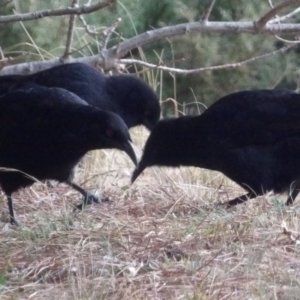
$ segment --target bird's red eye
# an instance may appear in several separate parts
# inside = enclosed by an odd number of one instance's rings
[[[113,130],[109,129],[108,128],[105,132],[106,135],[111,138],[114,137],[114,133]]]
[[[151,115],[151,112],[148,110],[147,109],[144,113],[144,115],[149,116]]]

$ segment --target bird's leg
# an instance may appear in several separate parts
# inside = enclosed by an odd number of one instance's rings
[[[289,190],[289,194],[288,198],[286,202],[286,205],[292,205],[293,203],[293,202],[299,193],[300,189],[300,180],[298,180],[294,181],[291,185]]]
[[[108,200],[108,198],[99,199],[98,197],[92,194],[84,189],[78,185],[70,181],[67,181],[66,183],[73,188],[83,195],[83,202],[75,207],[80,210],[82,210],[86,205],[90,205],[92,202],[97,203],[103,202]]]
[[[7,194],[7,202],[9,210],[10,219],[10,223],[13,225],[19,226],[19,224],[16,219],[14,215],[14,212],[13,207],[11,194]]]
[[[226,208],[232,207],[245,202],[250,199],[252,199],[258,196],[256,193],[252,192],[248,192],[248,193],[241,196],[235,198],[227,202],[223,203],[222,202],[222,206],[228,207]]]

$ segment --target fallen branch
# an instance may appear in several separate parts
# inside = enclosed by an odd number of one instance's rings
[[[123,64],[138,64],[152,69],[156,69],[169,72],[187,75],[187,74],[198,73],[206,71],[212,71],[224,69],[241,67],[242,66],[253,62],[259,60],[268,58],[271,56],[277,55],[281,55],[291,48],[291,47],[295,46],[295,44],[291,44],[289,45],[281,48],[281,49],[255,57],[239,62],[234,63],[230,64],[219,65],[215,66],[198,68],[194,69],[190,69],[186,70],[186,69],[173,68],[164,66],[160,66],[144,62],[139,60],[131,59],[122,59],[118,61]]]
[[[192,22],[190,23],[185,23],[153,30],[145,32],[141,34],[119,43],[111,48],[102,50],[99,54],[87,57],[83,57],[72,59],[72,62],[82,62],[92,66],[101,66],[102,68],[107,70],[116,69],[118,64],[117,60],[125,56],[130,51],[134,49],[156,41],[178,36],[205,33],[233,33],[238,34],[243,33],[258,34],[255,26],[253,22]],[[59,59],[55,59],[53,60],[32,62],[8,66],[4,68],[0,71],[0,75],[19,74],[26,74],[35,72],[49,68],[61,63]],[[263,28],[262,28],[260,33],[271,34],[269,35],[284,34],[294,34],[300,32],[300,24],[268,24]]]

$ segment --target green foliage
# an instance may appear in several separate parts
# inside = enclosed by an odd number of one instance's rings
[[[243,89],[272,88],[281,88],[298,89],[298,67],[299,61],[297,53],[293,50],[281,56],[272,56],[266,59],[257,61],[239,68],[204,72],[188,75],[171,75],[166,72],[162,74],[161,81],[157,71],[147,73],[146,79],[150,80],[152,75],[151,83],[156,86],[159,82],[162,93],[162,99],[172,98],[180,103],[179,110],[184,110],[184,113],[199,113],[194,101],[209,105],[223,95]],[[238,62],[273,51],[283,46],[273,36],[265,35],[233,34],[214,34],[210,33],[176,37],[171,40],[166,39],[146,46],[141,49],[132,51],[131,56],[152,63],[163,63],[167,66],[185,69],[213,66]],[[185,22],[200,21],[210,1],[186,0],[153,0],[149,1],[139,0],[121,0],[109,7],[83,17],[92,29],[100,32],[115,22],[117,18],[122,18],[121,22],[109,43],[109,47],[145,31]],[[30,22],[4,24],[0,33],[1,46],[8,55],[16,51],[26,51],[31,53],[27,60],[48,59],[61,56],[63,52],[68,28],[68,16],[35,20]],[[210,16],[210,21],[251,21],[256,20],[270,9],[268,1],[252,0],[240,0],[238,1],[217,1]],[[103,35],[92,36],[87,34],[81,22],[77,19],[73,45],[74,57],[85,56],[98,53],[103,44]],[[2,15],[13,13],[13,9],[20,12],[26,12],[50,8],[55,9],[69,6],[71,1],[49,1],[43,0],[19,1],[15,0],[13,4],[9,5],[2,9]],[[139,65],[129,68],[130,72],[146,70]],[[170,113],[166,104],[165,114]]]

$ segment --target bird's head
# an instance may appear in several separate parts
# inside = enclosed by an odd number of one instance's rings
[[[122,110],[120,114],[122,118],[125,122],[129,128],[140,125],[144,125],[148,130],[152,130],[159,120],[160,116],[160,107],[159,100],[155,92],[146,82],[139,78],[131,75],[119,75],[117,76],[111,76],[109,80],[111,88],[110,89],[114,96],[114,97],[119,99]]]
[[[165,119],[158,122],[158,123],[151,132],[148,139],[145,144],[144,151],[142,157],[133,173],[131,180],[132,184],[142,172],[148,167],[156,165],[159,166],[172,166],[174,167],[180,165],[180,154],[183,148],[181,143],[178,141],[179,135],[181,135],[180,131],[177,131],[177,123],[176,119]]]
[[[123,120],[116,114],[114,113],[102,110],[95,108],[89,107],[87,108],[94,110],[89,120],[90,125],[88,127],[86,131],[88,138],[92,144],[92,149],[117,149],[126,152],[135,165],[137,165],[137,158],[135,152],[131,143],[131,138],[127,127]]]

